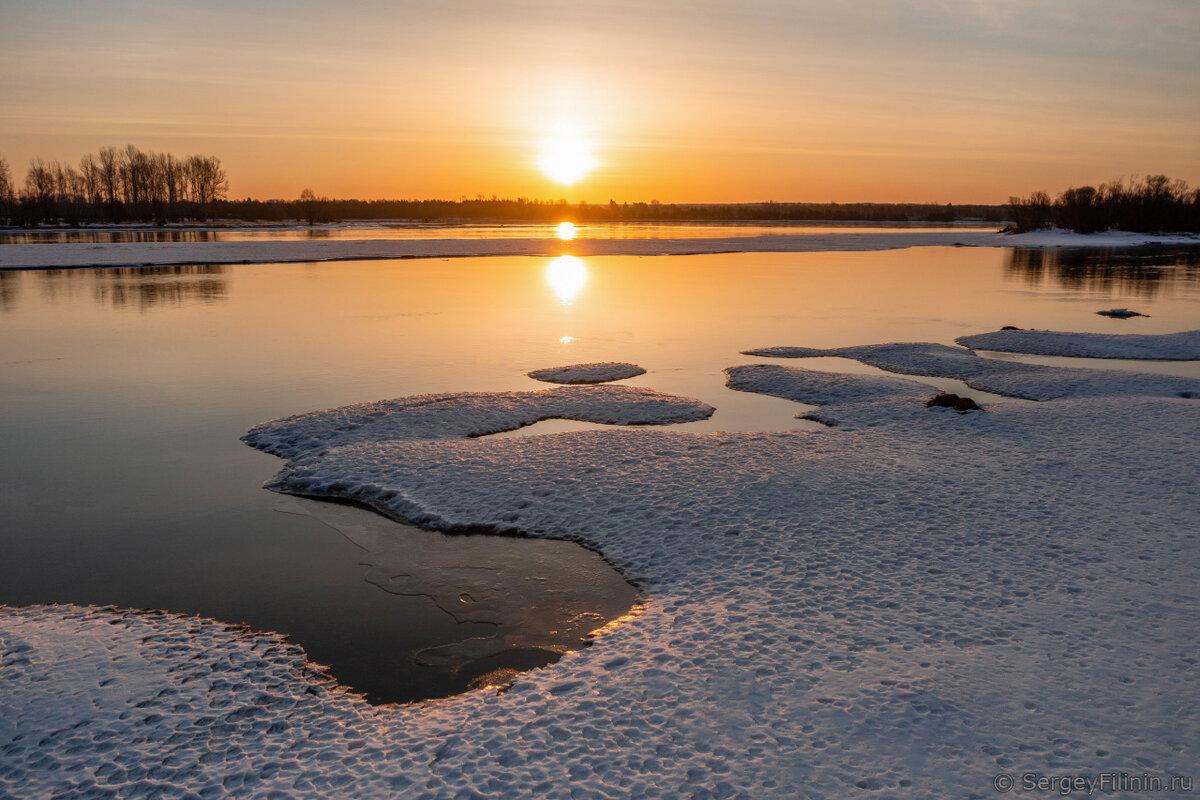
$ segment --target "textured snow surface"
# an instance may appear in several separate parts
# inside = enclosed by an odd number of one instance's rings
[[[498,393],[455,393],[424,395],[352,405],[323,411],[301,414],[255,426],[242,439],[253,447],[284,457],[291,457],[305,451],[350,443],[412,438],[448,439],[480,436],[523,427],[544,419],[559,418],[606,424],[638,425],[679,423],[707,419],[715,409],[698,400],[670,395],[649,388],[618,385],[565,387],[535,391]]]
[[[0,613],[0,794],[37,797],[100,785],[122,796],[192,790],[203,796],[739,798],[990,797],[997,772],[1194,774],[1200,759],[1200,674],[1194,620],[1200,597],[1200,490],[1194,468],[1200,456],[1200,401],[1155,395],[1150,378],[1134,375],[1130,396],[1081,397],[1042,403],[995,403],[982,415],[923,408],[907,381],[847,376],[821,380],[789,372],[730,372],[846,411],[847,425],[815,431],[711,434],[625,429],[501,439],[465,439],[490,404],[495,423],[510,424],[531,412],[511,394],[454,396],[458,411],[436,414],[428,397],[295,417],[255,428],[251,443],[293,456],[276,480],[282,490],[355,498],[381,510],[448,529],[475,524],[585,540],[647,588],[648,609],[548,668],[524,674],[506,695],[478,692],[427,706],[373,708],[300,672],[300,655],[269,637],[249,637],[203,621],[54,607]],[[930,357],[904,345],[911,362],[925,367]]]
[[[1200,398],[1200,380],[1188,377],[1131,373],[1126,371],[1067,368],[1025,364],[979,357],[973,351],[935,343],[892,343],[827,349],[784,346],[769,347],[743,351],[747,355],[783,358],[802,358],[828,356],[847,357],[890,372],[957,379],[978,390],[1007,396],[1033,400],[1136,395],[1164,397]],[[1084,334],[1064,334],[1068,336],[1080,336]]]
[[[646,370],[637,365],[623,362],[597,362],[534,370],[526,374],[528,377],[541,381],[562,384],[589,384],[620,380],[644,374]]]
[[[752,364],[726,369],[727,385],[734,390],[760,393],[825,408],[798,416],[832,425],[840,423],[848,406],[852,415],[862,420],[870,411],[890,417],[906,408],[924,407],[924,402],[937,393],[930,385],[898,378],[845,374],[765,364]]]
[[[1161,334],[1106,334],[1048,331],[1036,330],[1002,330],[956,338],[957,343],[975,349],[1038,355],[1098,358],[1150,360],[1200,360],[1200,330]]]
[[[882,233],[851,232],[813,235],[775,235],[740,237],[661,239],[579,239],[566,244],[556,238],[450,239],[267,241],[187,243],[62,243],[6,244],[0,247],[0,269],[27,269],[72,267],[258,263],[518,255],[559,256],[566,250],[577,256],[620,255],[669,255],[744,252],[870,251],[925,246],[955,246],[1029,247],[1048,246],[1130,246],[1155,242],[1167,244],[1200,244],[1200,237],[1183,235],[1157,237],[1131,233],[1079,234],[1061,231],[1044,231],[1017,235],[975,231],[945,232],[901,231]]]

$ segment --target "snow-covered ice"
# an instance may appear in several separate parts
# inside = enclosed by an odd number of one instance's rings
[[[707,419],[715,409],[701,401],[658,392],[649,388],[619,385],[562,387],[536,391],[495,393],[450,393],[425,395],[366,403],[297,415],[253,427],[242,439],[251,446],[286,458],[314,449],[353,443],[412,438],[447,439],[477,437],[530,425],[544,419],[556,418],[615,425],[659,425]]]
[[[562,384],[593,384],[625,379],[645,374],[646,370],[637,365],[624,362],[596,362],[533,370],[527,373],[528,377],[541,381]]]
[[[1083,369],[1043,366],[979,357],[971,350],[935,343],[890,343],[825,349],[788,346],[775,346],[742,351],[748,355],[783,358],[803,358],[827,356],[847,357],[893,373],[953,378],[961,380],[972,388],[1009,397],[1043,401],[1071,397],[1117,397],[1133,395],[1189,398],[1200,397],[1200,379],[1179,376],[1135,373],[1113,370]]]
[[[861,357],[927,374],[939,371],[1006,382],[1050,403],[994,403],[985,415],[924,408],[929,389],[873,376],[813,377],[800,370],[730,370],[748,389],[780,391],[838,410],[840,425],[817,431],[724,434],[622,429],[503,439],[467,437],[486,428],[514,427],[544,410],[617,417],[603,387],[397,400],[305,415],[257,426],[247,441],[290,459],[274,482],[280,490],[352,499],[444,530],[480,525],[585,541],[646,588],[648,606],[638,617],[605,631],[596,645],[518,679],[509,693],[476,692],[425,706],[372,708],[304,666],[299,649],[204,620],[97,609],[39,607],[0,613],[0,793],[30,797],[66,794],[334,797],[989,797],[996,773],[1192,775],[1200,761],[1200,674],[1194,629],[1200,594],[1200,489],[1194,474],[1200,451],[1200,402],[1173,395],[1152,375],[1076,377],[1082,370],[1042,369],[1008,375],[967,351],[931,345],[876,345],[854,349]]]
[[[751,364],[726,369],[727,385],[734,390],[760,393],[822,408],[798,416],[831,425],[839,424],[848,406],[853,415],[860,418],[870,409],[887,417],[897,413],[897,404],[914,408],[922,405],[935,391],[928,385],[897,378],[848,374],[764,364]]]
[[[954,341],[972,349],[1036,355],[1135,360],[1200,360],[1200,330],[1194,330],[1162,334],[1109,334],[1029,330],[1003,330],[960,337]]]
[[[0,245],[0,269],[36,269],[98,266],[120,266],[245,264],[353,260],[501,256],[557,256],[566,251],[578,256],[625,255],[646,256],[754,252],[811,252],[868,251],[929,246],[1022,247],[1126,247],[1150,243],[1200,245],[1200,237],[1185,234],[1155,236],[1122,232],[1081,234],[1065,231],[1041,231],[1023,234],[972,231],[926,232],[918,229],[863,233],[850,230],[838,233],[663,239],[580,239],[565,243],[555,238],[471,238],[260,241],[180,243],[156,242],[116,243],[48,243]]]
[[[1092,233],[1083,233],[1062,229],[1046,229],[1021,233],[1009,233],[999,234],[1015,247],[1122,247],[1156,245],[1200,244],[1200,236],[1188,233],[1175,233],[1153,234],[1114,230]]]

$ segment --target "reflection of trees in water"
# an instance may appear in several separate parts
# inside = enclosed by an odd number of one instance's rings
[[[19,292],[19,282],[20,278],[16,272],[8,271],[0,271],[0,312],[7,312],[15,309]]]
[[[1012,249],[1006,268],[1006,277],[1013,279],[1022,278],[1029,286],[1037,286],[1048,280],[1054,281],[1064,290],[1103,293],[1120,293],[1150,298],[1165,290],[1170,293],[1176,285],[1192,288],[1200,287],[1200,248],[1139,248],[1112,249],[1080,248]]]
[[[96,303],[119,309],[134,309],[145,311],[160,306],[179,306],[191,303],[211,303],[224,300],[227,295],[227,283],[224,277],[225,267],[217,265],[189,265],[134,268],[99,268],[42,270],[34,273],[40,277],[42,296],[47,303],[54,303],[71,298],[88,288]]]
[[[0,233],[0,244],[55,244],[72,243],[95,244],[133,243],[189,243],[219,241],[219,232],[208,230],[141,230],[95,231],[73,229],[61,231],[30,231],[7,233]]]
[[[232,241],[330,239],[336,236],[340,238],[344,231],[324,229],[275,229],[191,230],[182,229],[126,230],[88,230],[73,229],[58,231],[38,231],[0,232],[0,244],[64,244],[69,243],[88,244],[163,243],[202,243]]]

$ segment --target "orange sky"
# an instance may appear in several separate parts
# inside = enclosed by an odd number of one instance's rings
[[[295,198],[303,188],[338,197],[454,197],[478,194],[594,202],[829,201],[1002,202],[1011,194],[1157,172],[1200,183],[1200,9],[1195,0],[1064,0],[1051,4],[1026,0],[851,0],[836,5],[791,1],[558,4],[538,0],[481,2],[223,3],[33,0],[0,0],[0,150],[19,184],[33,155],[74,161],[101,146],[133,143],[145,149],[218,155],[230,174],[232,196]],[[598,167],[568,187],[548,179],[537,166],[540,141],[564,125],[590,144]]]

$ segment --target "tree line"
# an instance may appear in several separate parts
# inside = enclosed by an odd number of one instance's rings
[[[1171,179],[1164,175],[1151,175],[1139,180],[1117,180],[1097,187],[1087,186],[1068,188],[1053,201],[1045,191],[1037,191],[1026,197],[1011,197],[1006,208],[1014,229],[1019,232],[1056,227],[1087,233],[1109,230],[1121,230],[1150,233],[1177,232],[1200,232],[1200,188],[1190,189],[1185,181]]]
[[[961,218],[1011,224],[1019,232],[1058,226],[1086,233],[1114,229],[1142,232],[1200,231],[1200,190],[1163,175],[1067,189],[1054,200],[1044,191],[1010,199],[1006,206],[894,203],[818,203],[664,204],[657,201],[595,204],[479,196],[454,200],[367,200],[326,198],[306,188],[296,200],[230,200],[228,178],[217,156],[193,155],[183,158],[170,154],[147,152],[129,144],[125,148],[105,147],[82,157],[77,165],[34,158],[19,189],[7,162],[0,156],[0,223],[19,226],[137,222],[161,224],[218,219],[271,222],[301,221],[313,224],[344,220],[403,220],[425,222],[493,221],[553,222],[568,217],[578,222],[675,221],[951,222]]]
[[[950,222],[962,218],[1000,223],[1006,220],[1004,207],[995,205],[903,204],[863,203],[793,203],[771,202],[734,204],[667,204],[654,201],[647,202],[594,204],[520,198],[478,197],[453,200],[436,199],[380,200],[337,199],[319,197],[306,188],[298,200],[230,200],[221,204],[221,216],[228,219],[283,222],[297,219],[311,224],[341,220],[404,220],[422,222],[501,221],[526,222],[556,222],[568,217],[576,222],[711,221],[778,221]]]
[[[208,219],[218,212],[228,193],[228,179],[219,159],[213,156],[193,155],[183,158],[164,153],[145,152],[131,144],[123,148],[104,147],[81,158],[77,166],[58,160],[32,159],[23,186],[19,192],[7,162],[0,156],[0,220],[16,225],[145,222],[164,223]]]
[[[217,219],[270,222],[301,221],[313,224],[349,219],[436,222],[477,221],[551,222],[567,216],[580,222],[663,221],[817,221],[948,222],[963,218],[1000,222],[1004,219],[1003,207],[986,205],[854,203],[819,203],[665,204],[656,201],[595,204],[478,195],[474,198],[366,200],[319,197],[308,188],[296,199],[228,199],[228,178],[217,157],[197,155],[181,158],[171,154],[147,152],[129,144],[123,148],[105,147],[81,157],[78,165],[35,157],[28,167],[23,185],[18,186],[6,161],[0,156],[0,223],[20,226],[142,222],[160,224]]]

